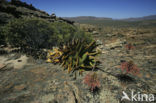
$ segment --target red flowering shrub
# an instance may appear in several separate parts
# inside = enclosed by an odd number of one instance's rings
[[[129,44],[128,44],[125,46],[127,50],[131,50],[135,48],[130,42]]]
[[[129,74],[138,75],[140,70],[139,69],[133,62],[134,61],[130,61],[128,62],[123,62],[121,65],[121,69],[123,73],[125,70],[127,75],[129,72]]]
[[[88,88],[89,86],[92,92],[95,88],[99,88],[100,86],[100,82],[98,78],[96,73],[94,72],[95,73],[90,73],[86,75],[84,79],[84,83],[88,85]]]

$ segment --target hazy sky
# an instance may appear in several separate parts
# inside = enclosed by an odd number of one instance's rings
[[[36,8],[43,10],[49,13],[49,14],[54,13],[58,16],[62,17],[66,17],[83,16],[93,16],[102,17],[121,18],[138,17],[150,15],[156,14],[156,0],[21,0],[23,1],[28,3],[28,4],[32,3]]]

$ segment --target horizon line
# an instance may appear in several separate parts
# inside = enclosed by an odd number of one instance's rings
[[[148,17],[148,16],[156,16],[156,14],[152,14],[152,15],[145,15],[145,16],[127,17],[127,18],[115,18],[114,17],[112,18],[112,17],[107,17],[107,16],[84,16],[82,15],[82,16],[58,16],[58,17],[63,17],[63,18],[66,18],[67,17],[67,18],[74,18],[74,17],[95,17],[95,18],[108,18],[108,19],[130,19],[130,18],[142,18],[142,17]],[[57,15],[56,15],[57,16]]]

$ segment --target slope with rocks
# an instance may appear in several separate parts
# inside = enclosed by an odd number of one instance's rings
[[[97,72],[100,82],[100,87],[98,91],[94,94],[90,92],[88,87],[83,83],[83,79],[86,74],[91,72],[89,71],[85,72],[75,80],[72,75],[68,74],[67,71],[64,71],[63,68],[58,65],[49,64],[42,60],[35,60],[31,57],[27,57],[23,54],[12,53],[12,54],[1,55],[0,58],[1,62],[0,67],[0,98],[2,98],[0,102],[5,103],[37,103],[131,103],[130,101],[126,100],[121,101],[122,91],[124,91],[129,95],[131,95],[131,90],[141,93],[151,94],[151,93],[155,95],[156,91],[155,82],[156,82],[155,67],[156,67],[155,63],[156,59],[155,55],[155,42],[151,39],[155,37],[154,33],[134,34],[130,34],[126,33],[122,38],[117,35],[105,37],[104,43],[99,38],[98,42],[102,44],[99,48],[103,51],[99,58],[101,62],[99,66],[99,70]],[[131,60],[140,68],[140,74],[136,76],[128,75],[128,81],[126,82],[120,76],[121,72],[120,67],[121,62],[128,61]],[[135,49],[128,52],[125,47],[125,44],[129,42],[135,42]],[[134,36],[136,38],[130,38]],[[132,39],[127,39],[127,37]]]
[[[38,9],[36,9],[31,3],[30,5],[24,2],[22,2],[18,0],[12,0],[9,2],[4,0],[0,2],[0,13],[1,17],[0,20],[0,24],[2,24],[6,23],[10,20],[14,18],[27,17],[33,17],[42,18],[51,22],[57,21],[71,23],[69,24],[73,24],[73,22],[68,20],[63,19],[63,18],[58,17],[57,18],[55,14],[50,15],[47,13]]]

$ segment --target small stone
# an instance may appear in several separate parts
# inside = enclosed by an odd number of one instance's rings
[[[68,84],[67,81],[64,81],[64,85],[67,85]]]
[[[26,86],[23,84],[19,85],[18,85],[14,87],[14,91],[15,90],[19,91],[25,89]]]
[[[22,62],[22,60],[18,60],[18,62]]]
[[[0,69],[1,69],[6,66],[4,64],[0,64]]]
[[[126,62],[125,60],[120,60],[121,63]]]
[[[147,62],[150,64],[153,62],[150,60]]]

